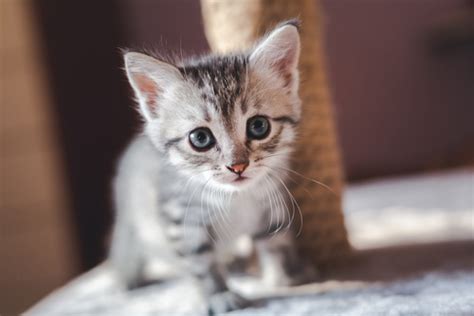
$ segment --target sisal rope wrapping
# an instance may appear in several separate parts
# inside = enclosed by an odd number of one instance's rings
[[[301,236],[296,240],[301,251],[321,270],[326,268],[337,259],[344,258],[350,251],[342,210],[341,197],[344,179],[340,155],[340,151],[336,135],[331,101],[324,64],[324,55],[322,47],[322,15],[319,5],[313,0],[201,0],[205,31],[211,48],[216,52],[238,51],[249,47],[263,34],[282,21],[297,17],[302,20],[301,35],[302,48],[299,67],[301,76],[300,93],[303,105],[303,116],[299,131],[300,135],[293,161],[292,168],[305,176],[322,182],[332,188],[332,192],[321,186],[293,174],[291,177],[298,182],[289,181],[290,187],[303,212],[304,222]]]

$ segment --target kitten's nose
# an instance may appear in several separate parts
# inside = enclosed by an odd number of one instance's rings
[[[246,162],[242,162],[238,163],[228,166],[226,166],[228,170],[229,170],[234,173],[240,176],[245,170],[248,167],[249,163],[247,160]]]

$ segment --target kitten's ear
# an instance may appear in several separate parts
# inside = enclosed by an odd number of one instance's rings
[[[182,77],[178,69],[174,66],[165,62],[160,61],[144,54],[132,52],[129,52],[124,55],[126,74],[138,100],[140,107],[140,111],[146,120],[150,120],[157,117],[159,97],[168,87],[172,83],[182,79]]]
[[[283,77],[288,85],[292,80],[297,71],[298,62],[300,53],[300,38],[298,30],[299,25],[297,21],[288,21],[275,29],[261,42],[256,47],[250,55],[250,65],[256,68],[263,67],[268,67],[272,70],[283,76]]]

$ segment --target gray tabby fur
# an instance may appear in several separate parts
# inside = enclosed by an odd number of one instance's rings
[[[274,286],[294,283],[293,270],[298,267],[293,244],[293,234],[286,227],[298,214],[284,183],[301,110],[298,94],[298,73],[297,66],[300,48],[299,36],[295,22],[291,21],[279,26],[248,52],[234,55],[211,55],[172,64],[143,54],[131,52],[124,54],[127,75],[136,95],[139,111],[144,119],[144,130],[131,143],[121,158],[114,184],[116,217],[110,254],[110,259],[121,278],[131,288],[151,282],[189,276],[202,280],[203,289],[209,298],[210,312],[218,312],[236,308],[244,304],[244,300],[227,290],[225,282],[227,261],[236,256],[249,254],[252,250],[242,242],[251,240],[257,249],[263,281]],[[187,135],[197,127],[209,127],[216,139],[216,147],[204,152],[193,150]],[[248,140],[246,134],[247,120],[256,115],[265,115],[272,125],[270,133],[264,140]],[[236,182],[237,175],[228,170],[226,166],[248,160],[249,164],[243,175],[248,179]]]

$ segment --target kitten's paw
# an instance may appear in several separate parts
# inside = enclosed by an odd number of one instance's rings
[[[176,265],[173,266],[171,263],[164,260],[156,259],[153,258],[145,261],[141,265],[134,273],[129,275],[125,278],[125,282],[128,290],[132,290],[143,287],[167,281],[171,279],[175,279],[181,277],[180,271]]]
[[[177,265],[172,262],[155,258],[146,262],[143,267],[142,272],[144,279],[153,280],[160,280],[162,281],[177,278],[183,273],[178,269]]]
[[[228,291],[225,292],[217,293],[211,296],[208,309],[208,315],[212,316],[231,311],[244,308],[250,305],[250,301],[235,293]]]

